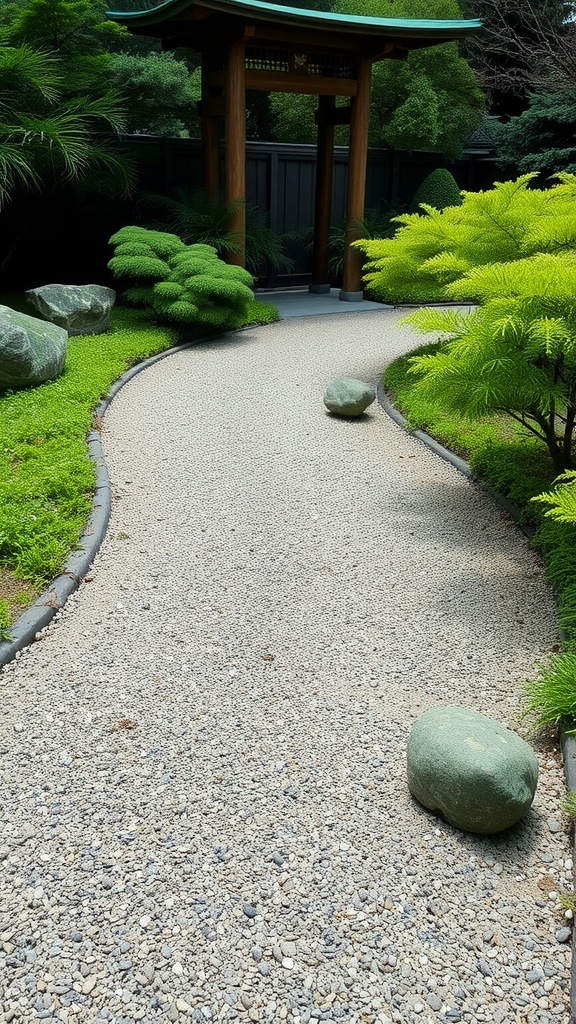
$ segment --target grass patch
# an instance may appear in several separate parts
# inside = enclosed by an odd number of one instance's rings
[[[65,373],[58,379],[33,388],[3,392],[0,399],[0,628],[8,629],[10,623],[62,569],[69,551],[77,545],[91,510],[95,484],[95,470],[87,452],[86,436],[92,427],[94,408],[108,392],[112,384],[130,367],[183,341],[192,341],[201,335],[188,328],[183,332],[153,324],[145,311],[118,308],[114,312],[110,331],[102,335],[70,338]],[[279,319],[275,307],[254,302],[247,325],[269,323]]]
[[[443,410],[440,401],[431,404],[414,395],[415,378],[408,373],[410,355],[436,352],[442,343],[436,343],[420,348],[394,362],[383,376],[384,387],[413,429],[423,429],[445,446],[465,458],[478,478],[518,505],[523,522],[535,528],[534,544],[543,556],[548,577],[556,590],[559,612],[559,624],[565,634],[565,653],[556,658],[553,665],[543,671],[538,679],[527,684],[527,705],[539,728],[561,725],[572,729],[576,724],[576,526],[569,523],[559,523],[545,516],[545,508],[530,499],[548,489],[557,474],[544,444],[505,416],[487,417],[477,421],[467,422]]]

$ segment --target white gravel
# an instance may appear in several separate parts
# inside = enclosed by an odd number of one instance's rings
[[[538,560],[516,528],[488,498],[387,419],[376,404],[356,423],[327,416],[322,391],[334,376],[353,375],[375,382],[386,362],[420,342],[397,322],[401,313],[383,311],[287,321],[179,352],[142,373],[121,391],[106,415],[103,437],[115,495],[110,530],[92,575],[39,641],[1,673],[2,772],[0,1020],[25,1024],[37,1020],[121,1024],[165,1020],[359,1024],[463,1022],[565,1022],[569,995],[569,926],[557,895],[571,888],[570,842],[559,815],[564,783],[557,750],[540,751],[541,779],[534,808],[523,823],[505,835],[481,838],[458,833],[411,801],[405,782],[405,744],[413,718],[440,701],[465,704],[516,727],[521,681],[557,642],[554,605]]]

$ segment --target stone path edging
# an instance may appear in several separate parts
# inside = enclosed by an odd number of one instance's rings
[[[89,569],[105,537],[110,514],[111,500],[110,482],[103,453],[99,431],[93,428],[86,437],[90,457],[94,462],[96,470],[96,484],[92,510],[85,529],[79,540],[77,549],[69,554],[62,572],[18,619],[10,629],[12,640],[0,642],[0,668],[14,659],[23,648],[34,642],[38,635],[50,622],[74,592]],[[115,396],[129,381],[143,370],[180,350],[199,344],[206,338],[186,344],[175,346],[144,360],[124,373],[112,386],[107,395],[94,409],[95,419],[102,417]]]
[[[444,447],[435,439],[420,429],[411,430],[407,421],[388,399],[380,379],[377,385],[377,396],[379,404],[389,417],[400,427],[419,440],[441,458],[448,462],[459,472],[490,494],[494,501],[508,513],[526,536],[530,538],[534,536],[534,529],[527,527],[520,522],[520,509],[502,495],[488,486],[480,482],[466,462],[454,453]],[[562,732],[560,737],[567,791],[576,792],[576,736]],[[571,1004],[572,1024],[576,1024],[576,937],[573,933],[571,976]]]

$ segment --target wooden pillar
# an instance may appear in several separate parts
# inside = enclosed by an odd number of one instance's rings
[[[202,54],[200,123],[202,151],[203,183],[204,188],[209,198],[214,199],[218,197],[220,185],[219,180],[219,121],[217,117],[213,116],[211,92],[208,81],[211,63],[208,54]]]
[[[350,243],[360,237],[358,223],[363,219],[364,211],[371,84],[371,60],[361,56],[358,66],[357,94],[352,98],[351,108],[346,211],[346,222],[343,285],[339,298],[344,301],[361,301],[363,296],[361,273],[362,260],[359,252],[351,248]]]
[[[245,85],[245,38],[231,44],[228,50],[226,68],[225,98],[226,134],[226,203],[234,203],[241,199],[241,203],[230,219],[230,229],[236,233],[240,240],[241,252],[229,252],[227,259],[230,264],[245,266],[245,189],[246,174],[245,170],[246,116]]]
[[[328,267],[329,259],[328,248],[331,216],[333,171],[334,139],[335,128],[332,115],[335,108],[335,96],[319,96],[319,106],[317,112],[317,144],[314,223],[312,280],[309,288],[310,292],[325,293],[330,291]]]

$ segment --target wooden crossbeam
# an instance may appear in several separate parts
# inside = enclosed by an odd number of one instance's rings
[[[262,91],[284,92],[317,95],[350,96],[355,96],[357,91],[357,82],[354,80],[286,72],[279,72],[257,71],[247,70],[245,76],[246,89]],[[225,84],[225,71],[215,71],[210,76],[210,86],[214,88],[223,88]]]

